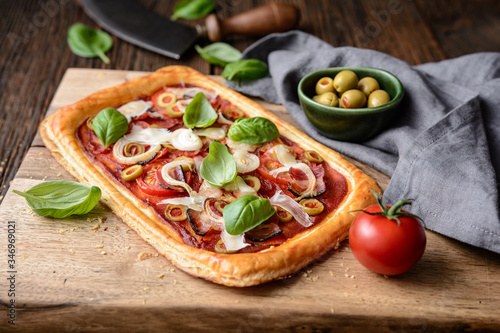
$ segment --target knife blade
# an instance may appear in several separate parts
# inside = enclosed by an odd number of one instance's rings
[[[178,59],[200,38],[205,37],[214,42],[222,40],[224,37],[235,34],[250,36],[262,36],[274,32],[282,32],[292,29],[298,24],[299,18],[298,10],[294,6],[283,3],[274,3],[255,8],[249,11],[221,21],[213,13],[207,17],[204,24],[198,24],[196,28],[173,21],[158,14],[148,10],[136,0],[122,0],[118,2],[114,0],[79,0],[86,14],[105,30],[130,43],[171,58]]]

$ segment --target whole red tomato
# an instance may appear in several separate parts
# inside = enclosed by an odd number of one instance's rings
[[[378,194],[374,193],[380,205],[370,206],[356,216],[350,228],[349,243],[352,251],[357,260],[365,267],[377,273],[387,275],[398,275],[407,271],[417,263],[423,254],[426,246],[426,235],[423,226],[418,217],[401,209],[404,205],[413,203],[409,200],[400,200],[393,207],[383,205]]]

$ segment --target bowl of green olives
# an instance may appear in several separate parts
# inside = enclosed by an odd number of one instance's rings
[[[320,133],[330,138],[341,141],[362,142],[381,132],[393,118],[397,112],[397,108],[404,95],[404,88],[398,78],[385,70],[368,67],[338,67],[319,70],[304,76],[299,83],[298,92],[300,103],[308,119]]]

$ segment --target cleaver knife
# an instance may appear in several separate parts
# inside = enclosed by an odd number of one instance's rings
[[[207,38],[212,42],[217,42],[230,35],[262,36],[275,32],[283,32],[293,29],[299,21],[299,14],[297,8],[292,5],[283,3],[273,3],[259,7],[227,19],[221,21],[214,13],[207,16],[204,23],[193,27],[176,22],[148,10],[136,0],[80,0],[80,3],[87,15],[99,24],[105,30],[130,43],[149,50],[178,60],[199,38]]]

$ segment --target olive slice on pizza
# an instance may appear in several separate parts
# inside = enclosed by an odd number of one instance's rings
[[[153,73],[98,92],[60,110],[45,119],[40,126],[42,138],[57,160],[81,182],[101,187],[102,199],[126,224],[175,265],[187,273],[227,286],[252,286],[291,275],[337,246],[346,236],[356,212],[375,202],[369,190],[381,191],[376,182],[332,150],[318,143],[247,98],[213,81],[191,68],[180,66],[164,67]]]

